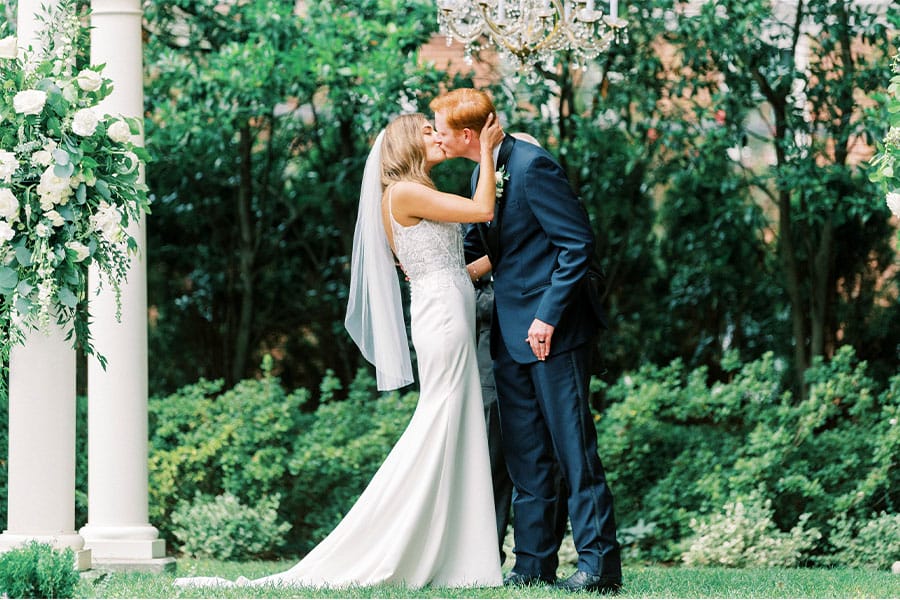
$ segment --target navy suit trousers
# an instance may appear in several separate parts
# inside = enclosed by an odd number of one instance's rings
[[[559,538],[554,532],[554,514],[558,487],[555,481],[558,464],[569,493],[567,505],[572,526],[574,543],[579,555],[578,569],[612,578],[621,578],[620,549],[617,541],[612,497],[598,453],[596,430],[589,405],[589,369],[591,344],[587,343],[565,352],[553,354],[544,361],[522,364],[513,360],[503,343],[499,343],[495,357],[494,372],[498,394],[503,447],[509,472],[516,489],[513,505],[516,562],[514,568],[517,573],[555,578],[558,561]]]

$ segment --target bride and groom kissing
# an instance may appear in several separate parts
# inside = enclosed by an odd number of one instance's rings
[[[463,87],[432,100],[433,124],[422,114],[399,115],[377,136],[365,166],[351,260],[351,278],[345,326],[367,360],[375,366],[379,390],[392,390],[414,382],[396,264],[400,264],[409,283],[411,335],[416,352],[420,391],[418,403],[409,425],[350,511],[328,536],[290,570],[253,580],[194,577],[175,579],[178,586],[233,585],[282,585],[336,588],[385,584],[450,587],[549,584],[571,592],[617,593],[623,579],[611,496],[597,449],[597,436],[588,401],[592,342],[604,322],[584,284],[595,242],[587,215],[558,162],[541,147],[502,132],[491,98],[482,91]],[[473,280],[491,277],[495,294],[490,343],[499,408],[503,455],[513,486],[514,565],[504,579],[500,562],[501,535],[495,513],[489,455],[475,345],[475,298]],[[439,191],[430,178],[431,167],[456,156],[476,161],[471,199]],[[559,540],[556,523],[557,495],[563,493],[578,557],[576,573],[557,582]],[[466,264],[465,255],[480,257]]]

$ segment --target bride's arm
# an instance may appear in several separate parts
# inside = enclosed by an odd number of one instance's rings
[[[471,279],[476,281],[488,274],[493,269],[488,256],[485,255],[467,264],[467,270]]]
[[[479,136],[480,148],[480,166],[479,179],[472,199],[439,191],[417,183],[409,182],[400,182],[393,185],[393,203],[396,219],[399,212],[405,213],[405,216],[438,221],[467,223],[484,222],[493,219],[495,200],[495,172],[493,156],[493,147],[502,140],[504,135],[496,116],[491,114]]]

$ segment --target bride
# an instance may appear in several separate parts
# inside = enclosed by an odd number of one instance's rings
[[[349,298],[345,325],[366,359],[375,365],[379,390],[391,390],[413,382],[395,255],[411,284],[411,337],[417,354],[420,389],[418,404],[410,423],[359,499],[335,529],[290,570],[253,580],[241,578],[234,582],[216,577],[176,578],[175,586],[281,585],[340,588],[353,585],[404,584],[414,589],[426,585],[453,587],[502,585],[486,435],[474,339],[475,302],[472,281],[491,269],[485,257],[465,267],[460,223],[485,222],[493,217],[495,198],[494,147],[504,135],[494,115],[489,116],[480,136],[480,175],[473,199],[437,191],[428,173],[445,157],[424,114],[410,114],[397,117],[378,136],[366,162],[354,239]]]

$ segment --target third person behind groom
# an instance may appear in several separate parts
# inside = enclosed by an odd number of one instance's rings
[[[493,221],[486,227],[470,228],[466,241],[469,251],[478,247],[490,257],[495,295],[491,342],[505,461],[514,486],[513,517],[515,564],[505,582],[514,585],[555,582],[557,587],[567,591],[613,593],[621,588],[622,578],[612,499],[597,449],[597,436],[588,401],[592,344],[602,324],[602,316],[594,311],[584,279],[593,255],[594,238],[586,212],[557,161],[545,150],[507,135],[494,150],[499,192]],[[463,88],[446,93],[432,101],[436,139],[448,158],[463,157],[479,161],[479,134],[488,116],[496,111],[489,96],[478,90]],[[558,464],[564,480],[574,543],[579,556],[575,573],[556,583],[559,545],[554,519],[557,490],[553,477]]]

